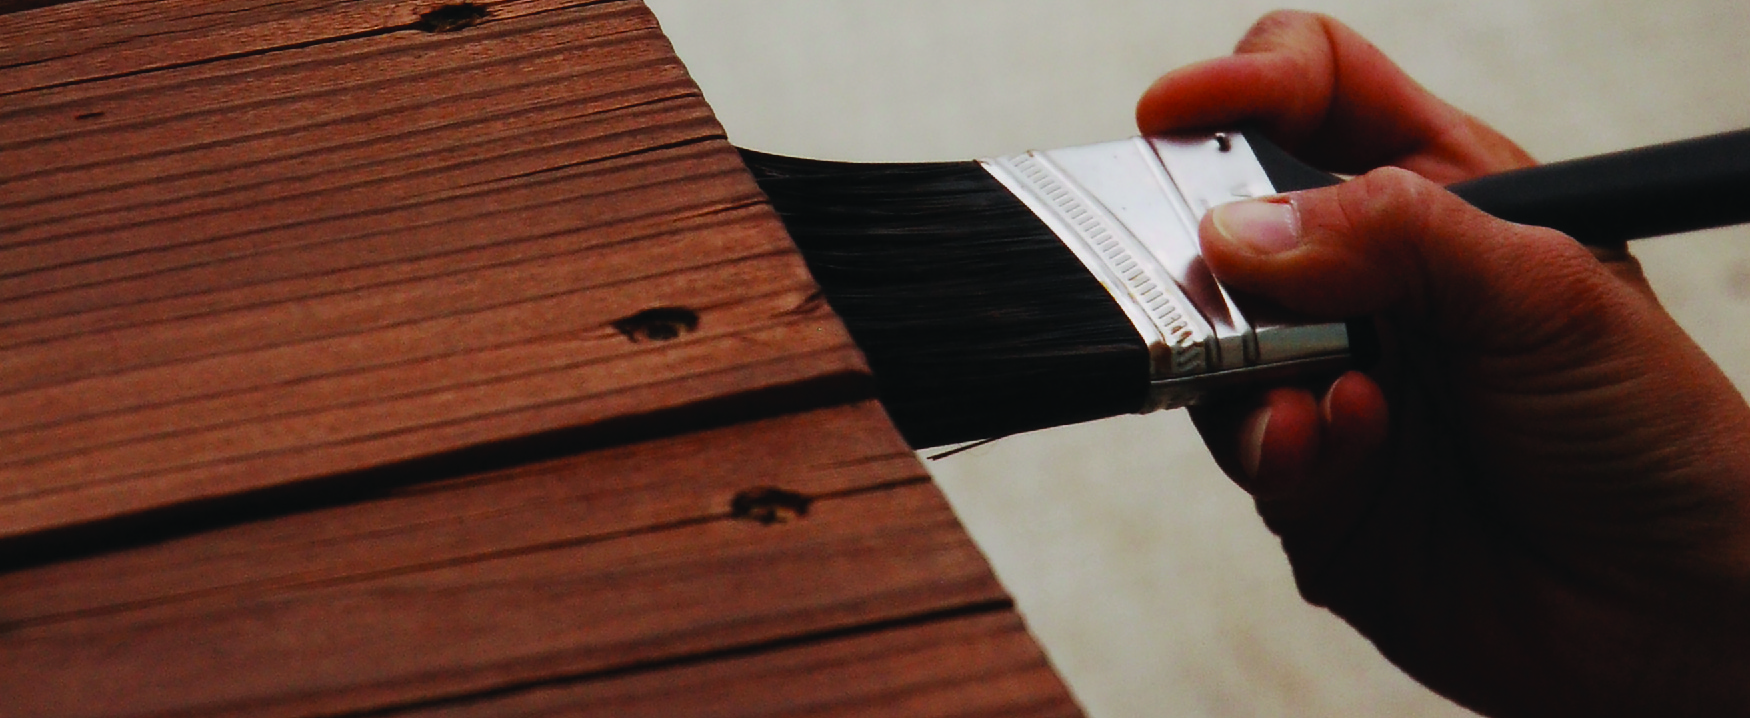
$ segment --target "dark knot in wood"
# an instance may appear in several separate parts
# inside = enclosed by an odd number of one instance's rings
[[[697,330],[700,321],[699,315],[691,310],[679,307],[664,307],[647,310],[613,322],[612,326],[632,342],[654,341],[658,342],[669,341]]]
[[[806,516],[813,499],[802,494],[774,487],[757,487],[738,492],[731,501],[731,512],[733,517],[766,525],[789,522]]]
[[[421,14],[420,19],[414,26],[417,30],[434,33],[456,31],[478,24],[491,14],[485,6],[474,3],[460,3],[441,6]]]

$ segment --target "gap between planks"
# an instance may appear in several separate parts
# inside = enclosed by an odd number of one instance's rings
[[[492,446],[452,440],[407,468],[326,476],[347,486],[289,482],[184,497],[146,512],[206,509],[195,524],[43,554],[0,576],[0,661],[14,706],[50,705],[101,716],[189,710],[252,716],[361,714],[402,708],[471,714],[588,712],[608,704],[620,715],[673,715],[732,707],[740,715],[939,715],[1072,716],[1078,714],[952,515],[876,406],[839,407],[693,435],[702,426],[865,396],[834,384],[868,385],[854,351],[835,333],[818,350],[706,372],[741,377],[690,393],[692,403],[609,410],[588,424],[536,419],[496,446],[549,455],[651,436],[672,438],[432,484],[419,481],[491,467]],[[471,66],[485,72],[554,56],[529,33],[589,15],[588,27],[626,48],[643,32],[665,47],[643,7],[631,2],[488,2],[495,16],[471,33],[423,37],[406,31],[430,2],[289,0],[262,14],[244,0],[144,4],[130,0],[94,0],[20,16],[37,27],[0,26],[0,42],[35,38],[31,56],[0,53],[0,92],[22,100],[7,117],[40,119],[43,138],[137,134],[82,183],[43,183],[37,228],[165,206],[140,189],[161,172],[139,163],[217,147],[208,170],[283,172],[325,160],[329,172],[370,167],[409,180],[430,157],[398,164],[339,152],[397,138],[389,122],[370,140],[328,137],[289,154],[275,142],[312,139],[311,128],[348,127],[370,111],[311,119],[287,97],[339,104],[367,85],[339,83],[250,104],[247,93],[192,105],[213,113],[279,109],[265,124],[179,123],[185,109],[152,98],[294,72],[318,73],[461,51],[501,54]],[[189,265],[160,264],[130,277],[159,277],[110,307],[97,292],[33,316],[41,320],[108,321],[107,331],[153,317],[171,324],[201,315],[171,287]],[[814,497],[813,513],[787,525],[760,528],[724,515],[726,498],[784,459],[760,453],[774,443],[831,459],[771,480]],[[455,199],[479,188],[493,198],[570,179],[586,162],[543,162],[536,153],[426,187],[389,183],[397,200]],[[415,121],[435,130],[517,116],[491,101],[562,111],[559,104],[496,89],[448,95],[477,102],[471,118],[429,113]],[[215,173],[174,176],[183,209],[249,206],[221,199],[238,185]],[[208,286],[236,292],[222,311],[245,310],[285,276],[244,271],[242,282],[209,263]],[[678,66],[652,58],[673,82],[657,90],[703,106]],[[607,475],[661,477],[670,487],[592,485]],[[378,105],[375,117],[415,119],[419,105]],[[804,364],[780,382],[756,369],[782,360]],[[819,301],[777,288],[784,314]],[[821,435],[854,429],[861,448],[836,445]],[[722,152],[721,130],[692,131]],[[253,511],[223,519],[223,508],[252,503]],[[651,107],[651,101],[621,101],[614,111]],[[111,530],[139,528],[110,514]],[[644,141],[643,151],[687,146]],[[136,43],[146,22],[154,41]],[[49,173],[84,170],[38,164]]]
[[[812,642],[821,636],[885,630],[966,612],[1008,611],[1008,599],[911,452],[892,434],[878,405],[866,402],[609,450],[328,508],[0,575],[0,680],[13,705],[32,714],[107,717],[190,711],[211,715],[296,716],[341,714],[588,676],[621,675]],[[724,514],[735,494],[754,486],[779,486],[817,500],[789,522],[766,527]],[[81,690],[82,676],[104,675],[109,691]]]
[[[630,2],[493,4],[488,22],[456,33],[375,35],[267,53],[241,47],[265,40],[230,1],[200,13],[170,13],[147,29],[97,23],[81,31],[31,35],[81,58],[43,61],[0,77],[62,72],[52,83],[92,80],[26,92],[4,118],[71,138],[42,159],[51,163],[113,161],[108,171],[60,176],[35,200],[4,208],[19,230],[0,251],[11,274],[0,285],[22,319],[0,329],[1,539],[89,526],[94,533],[243,496],[421,462],[422,457],[514,444],[532,436],[648,436],[588,427],[639,424],[647,431],[697,405],[751,417],[844,399],[846,387],[869,385],[860,356],[818,297],[804,267],[644,7]],[[321,3],[297,0],[279,8],[287,42],[351,36],[357,26],[430,8],[410,2]],[[698,328],[677,341],[629,343],[615,324],[648,309],[691,311]],[[486,83],[453,88],[422,77],[443,113],[386,90],[402,80],[467,67]],[[117,113],[82,125],[48,111],[76,100],[108,97]],[[388,119],[407,117],[437,148],[405,152]],[[99,0],[77,8],[88,20],[145,8],[123,0]],[[70,7],[22,15],[5,32],[80,16]],[[187,162],[165,183],[138,183],[159,170],[132,166],[159,158]],[[179,39],[148,58],[129,32]],[[349,135],[355,121],[377,122],[371,143]],[[134,189],[114,198],[105,190],[114,175]],[[181,96],[215,84],[210,104]],[[181,65],[196,50],[228,59]],[[176,125],[189,113],[232,119]],[[125,78],[93,79],[137,60]]]
[[[325,505],[298,506],[259,516],[235,516],[229,524],[191,527],[180,535],[156,536],[135,546],[115,546],[87,555],[62,555],[34,566],[11,561],[0,567],[0,629],[50,623],[69,617],[124,612],[132,607],[172,604],[192,597],[217,596],[221,603],[243,595],[265,595],[291,584],[331,582],[335,577],[407,573],[419,565],[448,565],[529,551],[540,546],[579,545],[676,526],[730,518],[731,499],[738,491],[759,485],[778,485],[811,497],[840,496],[927,480],[927,474],[890,428],[878,403],[867,401],[719,427],[697,427],[677,435],[549,457],[523,466],[490,470],[467,464],[453,479],[386,485],[374,492],[346,494]],[[355,547],[313,560],[312,547]]]
[[[43,8],[0,25],[0,46],[9,50],[0,60],[0,96],[73,87],[110,80],[124,80],[160,72],[238,60],[246,60],[350,41],[393,36],[398,34],[445,35],[420,31],[421,15],[439,5],[427,0],[295,0],[275,14],[261,14],[261,3],[248,0],[225,2],[142,2],[138,0],[86,0],[73,5]],[[642,9],[641,3],[625,0],[483,0],[491,13],[483,24],[602,5]],[[200,11],[164,14],[164,6]]]
[[[1080,718],[1081,712],[1014,612],[1001,602],[892,624],[875,625],[778,645],[763,646],[638,670],[533,685],[359,715],[416,717],[611,716],[618,718],[776,718],[784,716],[883,718]]]

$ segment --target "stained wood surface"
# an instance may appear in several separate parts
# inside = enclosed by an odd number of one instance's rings
[[[24,11],[1,2],[0,129],[0,716],[711,715],[1077,716],[1078,712],[969,538],[872,396],[866,369],[648,11],[632,1],[513,0],[459,7],[404,0],[89,0]]]
[[[1081,713],[1062,691],[1019,620],[1009,614],[942,617],[912,625],[697,663],[661,671],[574,684],[558,685],[411,712],[406,715],[456,718],[606,716],[621,718],[665,718],[697,714],[700,702],[710,702],[715,718],[764,718],[770,716],[805,716],[859,718],[1077,718]]]
[[[861,404],[602,451],[325,509],[208,532],[163,543],[14,571],[0,580],[0,671],[10,705],[22,715],[117,716],[173,714],[293,716],[356,712],[633,668],[689,656],[779,643],[848,627],[933,621],[944,615],[1006,613],[1007,599],[938,493],[900,442],[869,442],[869,429],[887,424],[878,405]],[[768,525],[732,515],[733,499],[743,489],[777,486],[812,498],[805,514]],[[98,677],[109,685],[103,692],[86,689]]]
[[[648,13],[634,3],[549,1],[495,4],[486,22],[456,33],[415,31],[423,2],[78,3],[11,15],[0,94],[0,303],[0,538],[277,486],[505,440],[682,408],[700,401],[861,374],[860,357],[818,300],[807,274]],[[614,322],[665,306],[698,313],[697,330],[659,347],[631,340]],[[102,19],[81,31],[30,32],[36,15],[49,27]],[[178,10],[136,28],[127,21],[165,5]]]

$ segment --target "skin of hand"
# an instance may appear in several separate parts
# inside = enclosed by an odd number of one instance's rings
[[[1280,536],[1304,598],[1345,618],[1406,672],[1464,706],[1494,716],[1750,715],[1750,409],[1732,384],[1661,308],[1626,250],[1593,252],[1557,232],[1494,220],[1442,189],[1443,184],[1531,164],[1530,158],[1504,137],[1422,89],[1358,34],[1328,17],[1283,11],[1261,19],[1231,55],[1171,72],[1149,89],[1137,108],[1141,130],[1156,133],[1253,123],[1304,160],[1330,171],[1362,175],[1340,186],[1217,208],[1201,227],[1205,259],[1225,284],[1313,318],[1374,317],[1385,352],[1377,368],[1345,375],[1318,392],[1282,387],[1247,402],[1196,409],[1193,419],[1222,467],[1253,496],[1267,527]]]

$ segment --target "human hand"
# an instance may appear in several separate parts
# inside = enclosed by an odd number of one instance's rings
[[[1522,166],[1531,159],[1498,133],[1424,91],[1356,33],[1329,18],[1281,12],[1260,20],[1233,55],[1175,71],[1154,84],[1138,106],[1139,126],[1149,133],[1254,123],[1299,157],[1330,171],[1365,175],[1340,186],[1216,209],[1202,226],[1205,258],[1222,282],[1317,319],[1376,316],[1387,358],[1371,373],[1345,375],[1321,393],[1282,387],[1249,404],[1200,408],[1192,416],[1223,469],[1251,492],[1267,525],[1281,537],[1303,596],[1345,618],[1407,672],[1458,702],[1489,715],[1750,715],[1750,408],[1727,379],[1659,306],[1633,259],[1622,250],[1593,253],[1557,232],[1496,221],[1437,185]]]

